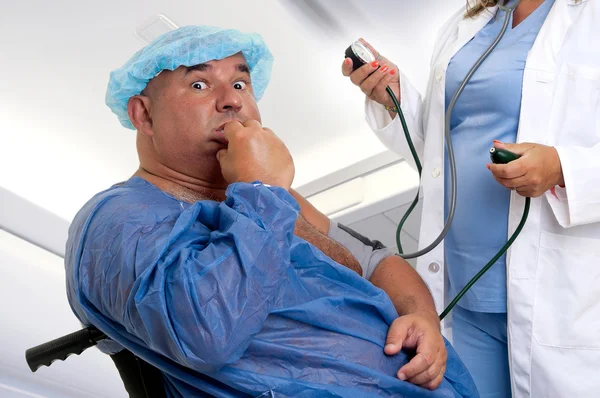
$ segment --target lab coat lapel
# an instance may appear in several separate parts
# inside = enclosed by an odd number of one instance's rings
[[[485,27],[496,14],[498,7],[493,7],[472,18],[466,17],[458,24],[458,34],[454,44],[451,48],[451,51],[448,58],[448,61],[484,27]]]
[[[557,64],[559,54],[566,36],[572,24],[572,20],[569,9],[572,5],[569,0],[563,1],[557,0],[553,6],[549,14],[538,35],[528,58],[526,68],[549,72],[557,72]]]

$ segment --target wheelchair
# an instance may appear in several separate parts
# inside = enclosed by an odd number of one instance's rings
[[[116,367],[123,382],[126,391],[130,398],[167,398],[164,385],[164,376],[162,371],[141,359],[128,350],[124,349],[119,352],[110,356]],[[41,366],[49,366],[57,360],[66,360],[71,354],[79,355],[87,349],[94,346],[100,341],[109,337],[92,325],[81,330],[31,348],[27,349],[25,355],[27,363],[32,372],[36,372]],[[228,396],[253,397],[226,385],[205,375],[198,373],[197,377],[201,378],[215,386]],[[274,397],[270,391],[256,398]],[[214,396],[204,392],[205,396]]]
[[[131,398],[167,398],[163,383],[163,375],[161,371],[139,358],[129,351],[124,349],[118,353],[110,356],[114,363],[124,384],[125,389]],[[25,354],[27,363],[33,373],[43,366],[49,366],[57,360],[65,360],[72,354],[78,355],[88,348],[94,346],[100,341],[108,337],[94,326],[90,326],[81,330],[28,349]]]

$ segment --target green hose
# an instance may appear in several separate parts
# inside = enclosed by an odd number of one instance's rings
[[[417,153],[410,136],[406,121],[397,98],[390,87],[388,86],[386,90],[394,104],[402,125],[405,137],[416,165],[420,182],[422,171],[422,167]],[[418,203],[419,197],[419,189],[417,189],[416,195],[411,205],[405,213],[398,226],[396,232],[396,241],[400,255],[403,252],[400,235],[404,224]]]
[[[457,295],[452,301],[444,310],[440,316],[440,320],[443,320],[450,312],[458,302],[466,293],[492,266],[509,248],[520,233],[527,219],[530,207],[530,203],[531,199],[528,196],[525,201],[524,213],[518,226],[510,238],[497,254],[477,273]]]
[[[450,135],[450,115],[459,97],[474,73],[499,43],[507,30],[511,14],[521,0],[517,0],[511,7],[501,7],[506,13],[502,29],[493,43],[475,63],[462,82],[453,97],[446,111],[446,123],[444,137],[446,141],[450,168],[451,191],[450,200],[450,209],[443,229],[437,239],[428,246],[414,253],[404,254],[401,243],[401,232],[405,222],[418,203],[420,184],[415,198],[398,225],[396,232],[396,241],[400,256],[406,259],[418,257],[430,251],[440,243],[448,232],[453,219],[456,201],[456,173]],[[524,212],[520,223],[510,238],[502,248],[467,284],[440,315],[440,320],[445,318],[458,302],[466,293],[491,267],[508,249],[520,233],[527,219],[530,206],[530,198],[526,198]],[[402,125],[405,136],[411,153],[416,165],[420,182],[422,171],[422,167],[408,130],[406,122],[398,100],[389,85],[386,90],[393,102]],[[507,163],[519,157],[507,151],[494,149],[490,151],[493,163]]]
[[[444,310],[440,316],[440,320],[443,320],[466,293],[491,267],[509,248],[520,233],[527,219],[529,211],[531,198],[527,197],[525,202],[524,213],[518,226],[510,238],[497,254],[475,275]],[[416,165],[420,182],[422,171],[422,166],[411,138],[409,132],[405,119],[398,100],[389,85],[386,89],[394,104],[402,125],[405,136],[410,150]],[[415,198],[399,223],[396,232],[396,241],[400,255],[402,256],[403,251],[401,243],[401,232],[404,224],[418,203],[419,197],[419,188]],[[492,160],[496,163],[507,163],[519,157],[507,151],[491,149]]]

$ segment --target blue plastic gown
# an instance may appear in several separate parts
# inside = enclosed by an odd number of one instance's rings
[[[441,397],[477,397],[476,387],[466,369],[450,345],[445,381],[436,391],[429,391],[398,379],[395,374],[407,361],[407,355],[385,356],[383,349],[389,326],[398,314],[386,294],[352,271],[334,262],[313,246],[292,234],[299,209],[293,197],[283,189],[256,184],[237,183],[229,186],[225,202],[203,201],[190,204],[176,200],[142,179],[135,177],[127,182],[96,195],[78,214],[70,227],[66,261],[68,298],[74,311],[84,324],[93,324],[113,340],[103,347],[105,351],[126,348],[164,372],[166,388],[170,396],[190,397],[211,395],[229,397],[249,396],[298,397],[371,397],[380,396]]]

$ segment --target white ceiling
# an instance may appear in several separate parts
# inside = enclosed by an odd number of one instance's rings
[[[300,185],[385,150],[364,123],[362,94],[339,73],[345,47],[359,37],[364,37],[397,62],[418,88],[424,89],[431,50],[437,29],[450,14],[464,4],[464,0],[311,0],[230,0],[226,1],[160,0],[48,1],[34,0],[23,2],[3,0],[0,18],[0,168],[0,185],[70,221],[85,201],[95,193],[131,175],[137,167],[133,132],[123,128],[104,104],[104,96],[109,72],[122,64],[145,43],[133,35],[134,28],[160,12],[179,25],[206,24],[258,32],[264,37],[276,59],[271,84],[260,104],[264,125],[273,129],[287,144],[295,159],[297,171],[295,185]],[[309,18],[301,11],[314,4],[325,10]]]

